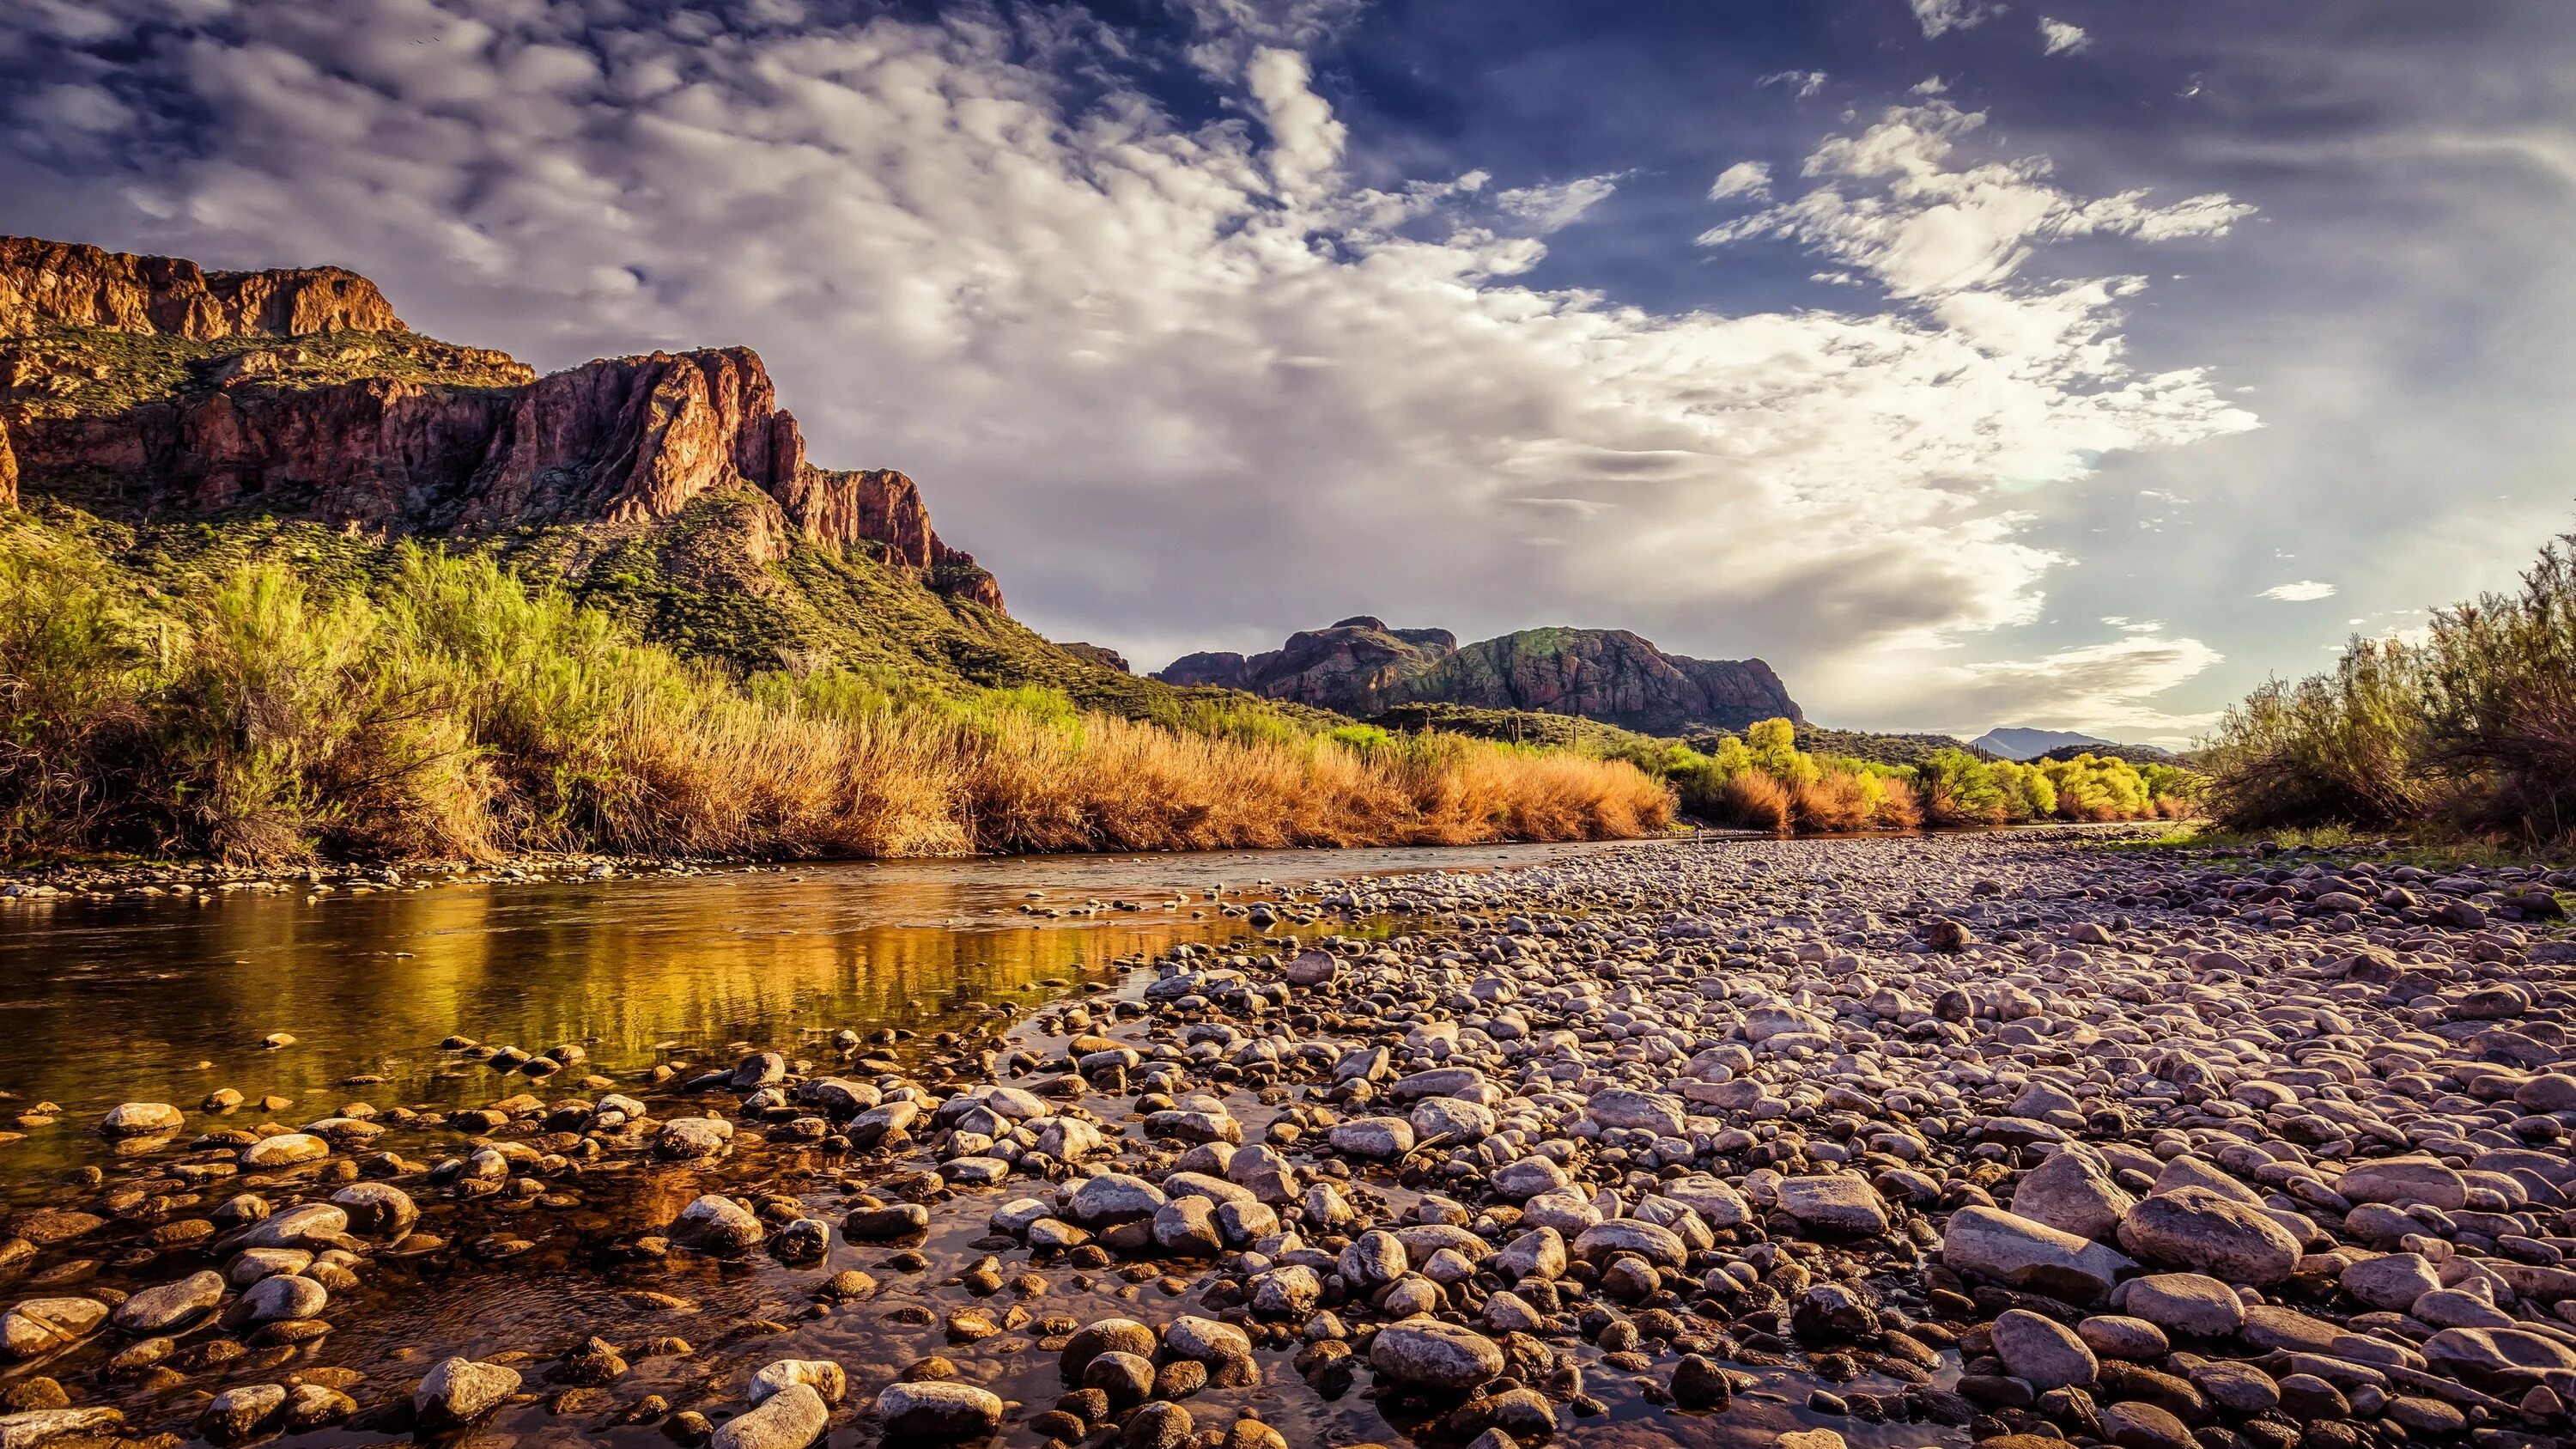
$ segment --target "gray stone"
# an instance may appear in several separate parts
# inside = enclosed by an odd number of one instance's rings
[[[2100,1367],[2094,1353],[2075,1332],[2051,1319],[2016,1308],[2000,1315],[1991,1327],[1995,1351],[2012,1375],[2040,1389],[2087,1386],[2095,1381]]]
[[[460,1428],[486,1415],[519,1390],[523,1378],[516,1368],[451,1357],[436,1364],[421,1381],[413,1395],[414,1414],[421,1423],[434,1429]]]
[[[1885,1201],[1867,1179],[1851,1173],[1837,1173],[1828,1175],[1789,1177],[1780,1181],[1780,1204],[1786,1212],[1810,1228],[1851,1235],[1873,1235],[1886,1233],[1890,1222]]]
[[[2105,1243],[2113,1238],[2124,1215],[2137,1199],[2116,1185],[2099,1165],[2074,1151],[2056,1153],[2025,1175],[2013,1194],[2011,1206],[2015,1214],[2088,1240]]]
[[[2233,1336],[2244,1324],[2244,1303],[2234,1290],[2216,1278],[2194,1273],[2147,1275],[2124,1284],[2120,1305],[2129,1313],[2170,1331],[2211,1339]]]
[[[1502,1348],[1480,1333],[1436,1320],[1415,1319],[1382,1327],[1369,1347],[1369,1362],[1377,1373],[1399,1384],[1451,1392],[1463,1392],[1500,1376],[1506,1363]]]
[[[2109,1292],[2122,1272],[2136,1266],[2128,1257],[2110,1248],[2002,1210],[1977,1205],[1958,1209],[1943,1226],[1942,1261],[1951,1269],[1973,1273],[2013,1287],[2046,1293],[2073,1302],[2090,1304]]]
[[[138,1291],[117,1306],[112,1319],[119,1330],[139,1336],[166,1334],[197,1321],[221,1303],[226,1285],[223,1276],[208,1269],[167,1284]]]
[[[2122,1220],[2117,1234],[2124,1249],[2141,1259],[2209,1274],[2230,1281],[2265,1287],[2289,1277],[2300,1257],[2300,1244],[2282,1225],[2263,1212],[2206,1189],[2187,1187],[2153,1194],[2133,1207]]]
[[[756,1406],[718,1426],[710,1442],[712,1449],[803,1449],[822,1435],[829,1422],[829,1408],[823,1396],[810,1383],[789,1383],[759,1400]]]
[[[743,1253],[761,1242],[766,1234],[757,1217],[740,1203],[723,1195],[704,1194],[687,1204],[669,1230],[670,1240],[680,1246],[719,1256]]]

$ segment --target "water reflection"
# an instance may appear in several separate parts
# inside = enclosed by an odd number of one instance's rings
[[[301,896],[239,893],[204,900],[18,905],[0,917],[0,1091],[61,1104],[66,1117],[1,1150],[12,1169],[76,1162],[87,1126],[119,1100],[170,1100],[188,1109],[217,1086],[296,1099],[278,1118],[300,1123],[344,1102],[482,1101],[509,1089],[477,1067],[458,1073],[436,1044],[451,1033],[539,1050],[564,1041],[585,1044],[597,1069],[619,1077],[654,1063],[657,1044],[676,1043],[698,1059],[743,1040],[792,1052],[836,1028],[932,1027],[975,1002],[1024,1004],[1179,941],[1221,941],[1245,933],[1201,891],[1394,869],[1481,867],[1551,857],[1563,846],[1453,851],[1300,852],[827,866],[798,871]],[[1125,898],[1143,911],[1038,923],[1016,909],[1034,891],[1056,906]],[[280,1051],[259,1045],[274,1031],[297,1039]],[[352,1076],[383,1076],[381,1084],[343,1085]]]

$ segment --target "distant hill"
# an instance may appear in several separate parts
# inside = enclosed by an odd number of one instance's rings
[[[1391,629],[1380,619],[1357,615],[1324,629],[1295,633],[1279,650],[1248,656],[1227,652],[1194,654],[1175,661],[1155,678],[1179,686],[1221,685],[1369,719],[1409,704],[1442,704],[1582,717],[1645,733],[1676,736],[1694,730],[1731,730],[1772,717],[1804,718],[1777,675],[1762,660],[1714,661],[1667,653],[1629,631],[1560,627],[1526,630],[1463,646],[1445,629]]]
[[[2065,759],[2081,753],[2109,753],[2132,759],[2174,759],[2173,752],[2154,746],[2130,743],[2126,744],[2080,733],[2020,727],[1998,727],[1970,742],[1972,747],[2006,759],[2027,761],[2042,758]]]
[[[1947,735],[1920,733],[1882,733],[1801,726],[1796,733],[1797,747],[1809,753],[1859,759],[1891,766],[1913,766],[1941,750],[1963,750],[1981,758],[1995,758],[1992,751]]]

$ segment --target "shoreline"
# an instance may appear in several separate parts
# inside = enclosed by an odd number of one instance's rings
[[[1245,933],[1224,949],[1188,947],[944,1036],[765,1048],[601,1077],[575,1045],[496,1052],[454,1039],[435,1060],[489,1074],[491,1106],[336,1117],[181,1111],[169,1141],[101,1136],[100,1175],[0,1232],[21,1330],[32,1298],[88,1298],[110,1320],[148,1293],[217,1278],[161,1335],[94,1322],[0,1380],[0,1408],[73,1417],[8,1424],[13,1433],[181,1432],[229,1442],[322,1423],[390,1434],[462,1420],[520,1433],[799,1445],[828,1426],[900,1424],[913,1437],[1174,1445],[1207,1431],[1232,1449],[1413,1434],[1433,1443],[1610,1435],[1647,1420],[1678,1441],[1815,1448],[2119,1428],[2125,1445],[2196,1402],[2192,1422],[2273,1449],[2289,1416],[2338,1426],[2353,1447],[2457,1436],[2505,1449],[2566,1427],[2559,1369],[2473,1355],[2542,1353],[2576,1327],[2576,1272],[2541,1262],[2576,1224],[2566,1130],[2576,1119],[2576,1047],[2550,1021],[2576,998],[2576,945],[2509,917],[2519,879],[2495,870],[2442,888],[2390,874],[2397,901],[2334,888],[2362,870],[2329,856],[2271,862],[2290,890],[2179,853],[2088,852],[2041,832],[1751,842],[1740,852],[1586,850],[1507,872],[1390,875],[1299,891],[1318,912],[1413,924],[1385,938]],[[493,1283],[541,1305],[420,1352],[417,1300],[469,1299]],[[2441,1326],[2481,1286],[2502,1327]],[[2429,1320],[2382,1308],[2393,1283],[2416,1287]]]
[[[790,859],[756,856],[623,855],[586,853],[509,855],[489,861],[433,860],[382,863],[334,861],[275,868],[230,865],[202,858],[110,858],[44,863],[0,863],[0,906],[48,899],[113,900],[255,891],[322,894],[474,884],[533,884],[622,878],[777,873],[872,864],[1000,863],[1021,860],[1193,859],[1246,854],[1315,856],[1537,847],[1590,848],[1705,845],[1792,841],[1891,841],[1996,835],[2114,835],[2169,827],[2172,821],[2053,822],[1778,835],[1733,827],[1709,826],[1695,831],[1579,840],[1500,840],[1465,846],[1437,844],[1219,848],[1206,850],[1113,849],[912,856],[834,856]]]

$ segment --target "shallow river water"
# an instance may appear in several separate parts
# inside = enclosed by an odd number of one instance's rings
[[[1085,988],[1141,990],[1143,962],[1174,943],[1241,940],[1250,928],[1218,908],[1307,880],[1400,872],[1510,868],[1593,847],[1489,847],[1453,850],[1247,853],[829,865],[703,875],[141,900],[22,902],[0,910],[0,1126],[0,1198],[17,1220],[52,1207],[97,1209],[101,1190],[69,1174],[104,1166],[106,1191],[151,1172],[96,1132],[100,1113],[123,1100],[172,1102],[205,1127],[299,1126],[345,1106],[476,1107],[524,1090],[550,1100],[614,1089],[645,1094],[654,1067],[726,1065],[752,1047],[823,1059],[834,1030],[933,1032],[985,1016],[987,1003],[1025,1009]],[[585,1174],[546,1201],[461,1210],[412,1180],[425,1231],[451,1236],[444,1252],[367,1262],[358,1289],[333,1296],[331,1335],[155,1385],[105,1371],[116,1334],[0,1375],[54,1374],[78,1401],[122,1406],[132,1430],[189,1430],[206,1393],[334,1368],[363,1407],[397,1399],[439,1357],[523,1355],[531,1394],[475,1431],[476,1442],[668,1442],[655,1427],[616,1425],[616,1411],[651,1392],[723,1418],[759,1365],[783,1357],[829,1357],[848,1365],[858,1408],[901,1366],[935,1352],[1033,1414],[1062,1391],[1029,1330],[951,1346],[938,1320],[962,1306],[1161,1322],[1196,1309],[1179,1278],[1054,1271],[1038,1297],[974,1299],[955,1284],[1001,1195],[966,1193],[935,1209],[925,1272],[889,1268],[893,1247],[839,1241],[822,1263],[615,1258],[602,1245],[673,1217],[699,1191],[803,1193],[816,1216],[837,1222],[836,1190],[812,1190],[813,1153],[761,1142],[754,1130],[719,1168],[655,1165]],[[1255,1409],[1297,1445],[1399,1440],[1427,1426],[1387,1423],[1364,1390],[1328,1404],[1296,1376],[1285,1352],[1263,1351],[1263,1382],[1193,1399],[1203,1429]],[[1680,1415],[1598,1382],[1612,1412],[1575,1430],[1580,1442],[1762,1443],[1804,1419],[1805,1384],[1786,1377],[1718,1417]],[[140,1251],[115,1226],[44,1253],[0,1299],[149,1288],[207,1264],[186,1253]],[[595,1333],[627,1349],[664,1334],[688,1339],[692,1354],[646,1357],[595,1399],[561,1400],[545,1363]],[[530,1050],[580,1043],[590,1061],[554,1080],[534,1082],[439,1046],[451,1033]],[[329,1194],[307,1168],[216,1183],[158,1216],[201,1214],[246,1187],[281,1200]],[[843,1267],[868,1270],[885,1285],[871,1302],[817,1306],[813,1286]],[[1928,1442],[1941,1430],[1843,1425],[1857,1446]],[[434,1131],[387,1138],[404,1156],[434,1161],[464,1139]],[[408,1436],[343,1425],[292,1442],[367,1443]],[[197,1108],[218,1087],[241,1091],[250,1105],[219,1120]],[[829,1443],[874,1442],[874,1424],[843,1414]],[[1358,933],[1402,924],[1328,918],[1303,930]],[[892,1322],[906,1305],[930,1310],[928,1324]],[[1092,913],[1039,920],[1024,905]],[[1006,1274],[1027,1269],[1025,1252],[1002,1254]],[[1092,1103],[1114,1124],[1125,1102]],[[1272,1114],[1247,1104],[1250,1131]],[[1021,1031],[1014,1044],[1062,1046]]]

